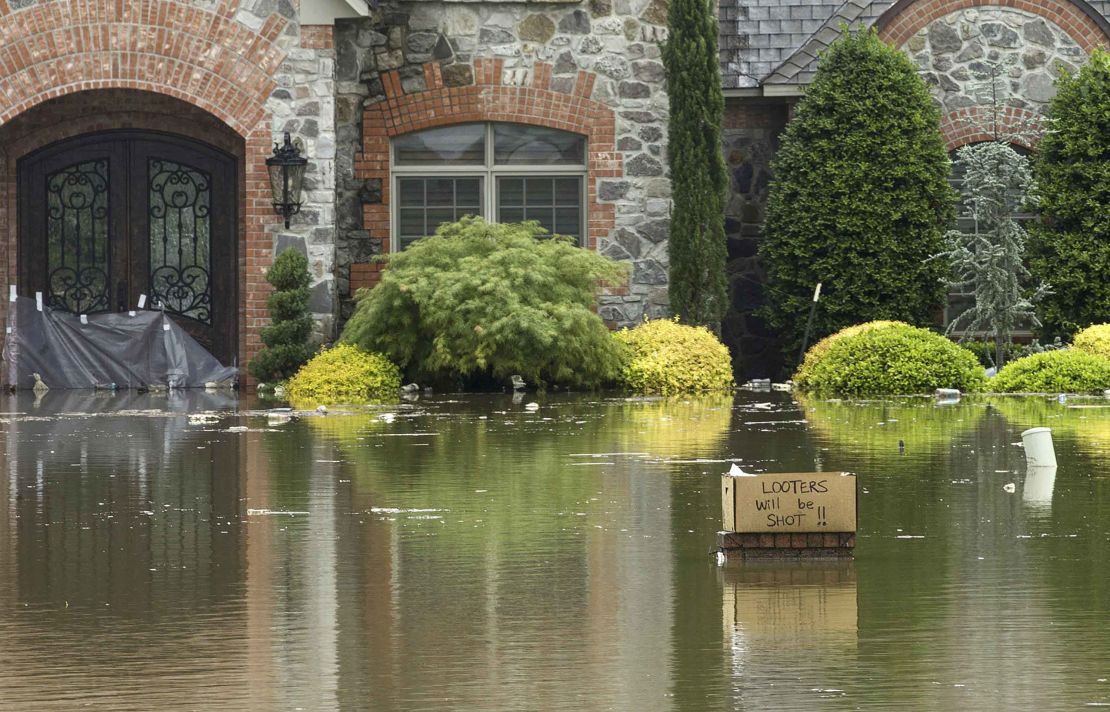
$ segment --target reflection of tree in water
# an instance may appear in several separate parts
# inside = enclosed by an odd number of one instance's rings
[[[351,640],[354,649],[371,644],[375,681],[366,690],[376,706],[402,708],[423,683],[403,673],[407,662],[440,656],[445,626],[451,631],[452,660],[467,659],[466,671],[443,667],[438,683],[453,691],[456,702],[488,708],[559,706],[572,687],[592,706],[632,709],[656,703],[668,689],[674,599],[671,548],[672,474],[688,465],[667,466],[659,459],[719,458],[730,424],[732,397],[650,401],[602,400],[548,397],[533,415],[503,396],[456,403],[431,402],[416,418],[403,410],[387,425],[374,413],[340,422],[310,421],[311,428],[338,443],[344,476],[351,476],[352,511],[365,512],[373,507],[440,511],[383,513],[340,519],[340,526],[359,530],[365,555],[352,563],[356,591],[367,585],[386,599],[365,597],[357,615],[361,629],[374,631],[372,639]],[[383,570],[392,578],[385,591],[378,577]],[[720,613],[711,616],[720,637]],[[548,679],[543,687],[522,681]]]

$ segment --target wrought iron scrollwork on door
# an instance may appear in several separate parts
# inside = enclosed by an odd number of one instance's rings
[[[110,306],[109,288],[110,282],[109,192],[109,167],[107,158],[78,163],[46,176],[47,288],[46,301],[50,307],[75,313],[88,313],[108,310]]]
[[[211,178],[207,173],[178,162],[150,157],[148,161],[149,191],[149,290],[154,303],[168,312],[191,318],[206,324],[212,323],[211,252],[211,229],[209,217],[211,198]]]

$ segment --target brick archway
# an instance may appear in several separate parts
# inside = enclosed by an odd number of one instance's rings
[[[209,9],[176,0],[40,0],[38,4],[16,9],[6,0],[0,2],[0,130],[27,113],[86,92],[90,97],[102,90],[128,90],[181,100],[215,118],[242,139],[241,217],[239,235],[239,361],[246,362],[261,346],[260,329],[269,322],[265,302],[269,289],[263,274],[272,259],[272,240],[265,227],[276,220],[270,202],[265,160],[271,149],[272,129],[266,103],[275,86],[273,75],[287,54],[279,39],[290,22],[275,11],[260,19],[255,29],[238,20],[241,10],[239,0],[217,0]],[[8,180],[1,202],[6,208],[0,216],[0,233],[10,234],[15,221],[13,184]],[[21,150],[32,150],[26,141],[21,146],[0,146],[10,176]],[[2,273],[5,284],[14,284],[18,271],[11,243]],[[75,117],[73,128],[88,123],[89,117]],[[0,307],[0,318],[6,312],[6,300]]]
[[[423,66],[426,90],[405,94],[398,71],[383,72],[382,79],[386,99],[366,108],[363,115],[363,152],[355,157],[355,175],[359,180],[376,179],[382,182],[382,202],[363,206],[364,227],[387,249],[390,235],[390,139],[399,135],[432,127],[471,122],[501,121],[551,127],[587,136],[587,208],[588,212],[587,245],[593,249],[615,226],[615,206],[598,200],[597,179],[624,176],[623,161],[615,146],[615,114],[611,107],[589,98],[597,75],[579,70],[572,92],[566,93],[551,89],[552,64],[537,63],[532,71],[530,86],[506,85],[502,59],[474,59],[474,83],[463,86],[445,86],[439,63],[428,63]],[[377,280],[376,265],[352,265],[351,289],[374,285]]]
[[[994,119],[990,108],[981,106],[962,109],[950,112],[942,117],[940,126],[947,150],[951,151],[964,145],[994,140],[995,136],[983,128],[992,124]],[[1044,117],[1037,113],[1021,108],[1006,106],[999,108],[998,121],[998,134],[1007,138],[1011,142],[1032,150],[1044,132]]]
[[[1089,54],[1098,47],[1107,45],[1110,37],[1110,23],[1082,0],[899,0],[881,15],[875,23],[880,39],[897,47],[901,47],[919,31],[936,20],[950,13],[970,8],[995,6],[1018,10],[1042,17],[1054,23],[1066,32]]]

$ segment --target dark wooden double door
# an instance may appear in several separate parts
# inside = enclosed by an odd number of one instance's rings
[[[19,164],[19,210],[21,291],[28,296],[41,292],[48,307],[81,314],[135,310],[145,294],[145,309],[162,309],[226,365],[232,363],[236,352],[237,301],[236,296],[236,164],[234,158],[204,144],[179,137],[149,132],[116,131],[87,135],[55,144],[23,158]]]

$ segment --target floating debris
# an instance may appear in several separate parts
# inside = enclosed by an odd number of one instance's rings
[[[273,510],[262,508],[259,509],[247,508],[247,516],[277,516],[284,515],[289,516],[308,515],[309,511]]]
[[[539,410],[540,406],[537,402],[528,402],[524,407],[526,411],[534,412]]]
[[[1014,493],[1016,490],[1016,485],[1013,483],[1008,483],[1003,486],[1003,490],[1008,493]]]
[[[219,414],[212,412],[203,412],[199,413],[189,414],[187,419],[189,424],[210,424],[218,422],[220,418]]]

